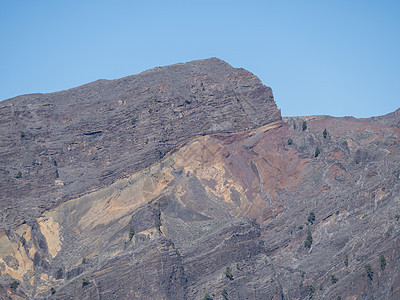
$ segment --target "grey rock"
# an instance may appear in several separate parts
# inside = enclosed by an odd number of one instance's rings
[[[33,94],[16,97],[0,103],[0,215],[0,230],[9,229],[24,222],[31,224],[43,211],[91,190],[106,186],[117,180],[149,166],[193,137],[218,132],[233,132],[261,126],[281,119],[280,111],[276,107],[271,89],[263,85],[258,78],[246,70],[234,68],[222,60],[212,58],[203,60],[152,69],[136,75],[114,80],[100,80],[69,90],[48,94]]]

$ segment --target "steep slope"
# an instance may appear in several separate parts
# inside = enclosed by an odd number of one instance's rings
[[[119,178],[114,171],[111,184],[97,185],[95,189],[65,198],[52,207],[44,206],[31,222],[12,227],[0,234],[0,294],[3,298],[106,299],[203,299],[207,293],[215,299],[381,299],[400,299],[399,233],[400,227],[400,129],[383,122],[321,116],[277,119],[270,122],[267,115],[266,123],[193,136],[172,147],[170,152],[123,178]],[[51,191],[46,191],[47,198],[51,196]]]
[[[101,80],[69,90],[50,94],[34,94],[17,97],[0,103],[0,207],[2,220],[0,230],[9,229],[24,222],[32,225],[35,219],[45,210],[93,189],[106,186],[118,179],[149,166],[180,145],[196,135],[218,132],[231,132],[261,126],[281,119],[280,113],[275,104],[271,89],[263,85],[258,78],[246,70],[234,68],[219,59],[213,58],[153,69],[140,74],[116,80]]]

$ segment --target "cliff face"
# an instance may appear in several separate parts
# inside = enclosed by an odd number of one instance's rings
[[[149,70],[140,74],[112,81],[101,80],[70,90],[49,94],[36,94],[17,97],[0,103],[0,162],[1,166],[0,187],[0,209],[3,215],[0,230],[8,229],[25,222],[31,225],[34,219],[47,209],[91,190],[109,185],[117,179],[126,176],[149,166],[194,136],[220,132],[233,132],[264,125],[281,119],[280,113],[275,104],[271,89],[263,85],[257,77],[242,69],[236,69],[221,60],[215,58]]]
[[[171,95],[165,98],[158,109],[146,107],[126,119],[136,116],[136,122],[119,131],[106,129],[114,122],[92,116],[105,127],[74,127],[81,145],[59,154],[57,164],[43,163],[37,167],[44,171],[53,169],[58,171],[57,186],[46,186],[29,194],[18,191],[39,208],[26,214],[27,205],[9,210],[31,220],[21,225],[10,214],[3,217],[7,230],[0,233],[0,294],[3,298],[114,299],[203,299],[207,293],[214,299],[368,299],[398,299],[400,295],[399,235],[400,225],[400,168],[400,130],[385,122],[383,116],[379,121],[321,116],[282,119],[272,99],[267,97],[272,92],[246,71],[235,69],[218,60],[212,59],[153,70],[130,78],[139,78],[168,70],[205,70],[215,75],[215,92],[206,94],[193,112],[185,113],[196,101],[183,101],[182,118],[173,119],[175,104]],[[133,130],[133,136],[145,136],[161,130],[148,123],[156,112],[159,118],[170,118],[174,124],[197,124],[197,128],[172,127],[166,142],[142,144],[145,149],[172,151],[159,153],[128,150],[140,149],[133,139],[126,149],[122,136],[118,143],[112,139]],[[90,138],[99,146],[106,148],[112,162],[103,166],[100,158],[89,160]],[[75,165],[88,167],[85,174],[68,185],[61,178],[63,173],[73,177]],[[218,73],[213,65],[220,65],[237,74],[232,77]],[[223,94],[233,90],[241,96],[233,102]],[[38,141],[18,136],[19,147]],[[17,206],[14,198],[4,197],[3,203]],[[21,177],[9,179],[19,182],[30,180],[24,172]],[[105,168],[114,168],[107,177],[99,177]],[[52,203],[55,191],[64,196]],[[13,281],[21,282],[17,288],[9,288]],[[16,99],[2,104],[11,107]],[[45,118],[38,118],[38,122],[50,122]],[[243,84],[242,75],[251,85]],[[390,124],[396,123],[390,114]],[[191,80],[188,74],[182,81]]]

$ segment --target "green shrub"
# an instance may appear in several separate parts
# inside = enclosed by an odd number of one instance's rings
[[[137,122],[137,119],[136,118],[132,118],[131,123],[132,126],[135,126]]]
[[[22,173],[20,170],[15,177],[15,178],[20,179],[22,178]]]
[[[307,285],[307,293],[309,297],[309,299],[311,299],[315,291],[315,287],[313,285],[309,285],[308,287]]]
[[[307,128],[307,122],[305,121],[303,121],[302,125],[302,129],[304,132]]]
[[[20,282],[16,280],[15,280],[10,284],[10,288],[15,291],[18,287],[20,284]]]
[[[229,267],[227,267],[225,273],[226,277],[231,280],[235,279],[234,278],[232,273],[232,269]]]
[[[374,273],[370,264],[368,264],[364,266],[365,272],[366,270],[366,275],[368,276],[370,280],[373,280],[373,275]]]
[[[308,231],[307,234],[306,241],[305,239],[304,246],[307,248],[311,248],[312,242],[313,241],[312,236],[310,231]]]
[[[213,299],[209,294],[207,291],[203,299],[204,300],[213,300]]]
[[[323,132],[323,136],[325,140],[327,136],[327,132],[326,127]]]
[[[84,287],[90,284],[90,282],[88,278],[86,277],[82,277],[82,287]]]
[[[337,283],[338,279],[335,275],[331,274],[333,275],[330,275],[332,284],[333,284]]]
[[[56,290],[53,286],[50,291],[51,291],[51,294],[55,294],[56,292]]]
[[[288,142],[288,145],[292,145],[293,143],[293,142],[292,138],[289,138],[287,142]]]
[[[134,230],[133,225],[130,225],[129,238],[130,242],[131,241],[135,233]]]
[[[386,260],[383,254],[380,256],[380,261],[381,269],[384,270],[386,266]]]
[[[344,262],[344,263],[347,268],[349,263],[348,259],[348,255],[346,254]]]
[[[310,224],[313,224],[315,220],[315,214],[314,212],[310,212],[308,218],[309,219],[307,219]]]
[[[25,138],[26,135],[25,132],[21,131],[20,135],[21,139]]]
[[[320,153],[320,150],[318,146],[317,145],[314,155],[316,157],[318,157]]]
[[[228,300],[228,294],[226,289],[224,288],[221,293],[222,297],[226,300]]]
[[[400,218],[400,214],[396,214],[395,217],[398,222]]]

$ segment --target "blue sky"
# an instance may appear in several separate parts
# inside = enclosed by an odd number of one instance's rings
[[[39,1],[3,1],[0,6],[0,101],[25,93],[50,92],[67,89],[99,79],[114,79],[138,73],[153,67],[211,57],[221,58],[235,67],[243,67],[257,75],[264,84],[272,87],[277,104],[284,116],[323,114],[338,116],[352,115],[358,117],[366,117],[388,113],[400,107],[399,85],[400,81],[400,1],[338,1],[164,1],[125,1],[121,0],[105,1]]]

